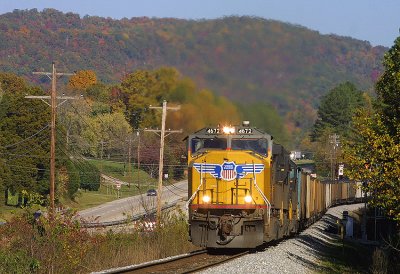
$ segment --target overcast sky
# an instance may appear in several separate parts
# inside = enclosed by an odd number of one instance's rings
[[[357,39],[369,41],[373,46],[380,45],[391,47],[395,39],[399,36],[400,18],[400,0],[261,0],[125,0],[0,0],[0,14],[11,12],[15,9],[28,9],[37,8],[40,12],[45,8],[53,8],[65,12],[72,12],[84,15],[107,17],[117,19],[147,16],[148,17],[168,17],[188,19],[209,19],[232,15],[245,15],[256,16],[301,25],[324,34],[334,34],[353,37]]]

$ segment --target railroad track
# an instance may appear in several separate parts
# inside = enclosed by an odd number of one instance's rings
[[[180,255],[164,259],[131,266],[112,269],[104,271],[98,273],[162,273],[193,273],[221,264],[249,253],[249,251],[238,251],[221,253],[221,250],[216,253],[208,253],[207,250],[200,250],[188,254]]]

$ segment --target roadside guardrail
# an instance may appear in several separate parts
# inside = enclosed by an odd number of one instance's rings
[[[148,215],[151,215],[156,213],[156,209],[153,209],[147,212],[134,215],[132,217],[120,220],[104,222],[81,222],[81,226],[87,228],[104,227],[120,225],[125,224],[132,221],[136,221]],[[170,204],[162,207],[162,211],[173,207],[180,201],[176,201],[176,202]]]

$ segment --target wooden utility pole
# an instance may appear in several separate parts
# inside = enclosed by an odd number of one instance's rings
[[[33,74],[40,75],[45,75],[49,77],[52,81],[51,90],[51,96],[25,96],[25,98],[32,99],[40,99],[51,107],[51,132],[50,155],[50,214],[54,213],[55,206],[54,202],[55,198],[55,159],[56,129],[56,115],[58,104],[57,106],[57,99],[65,100],[59,104],[60,105],[70,99],[78,99],[74,97],[61,96],[63,97],[57,97],[56,88],[56,82],[57,76],[62,76],[66,75],[70,76],[75,74],[71,73],[56,73],[55,63],[53,61],[52,66],[52,72],[33,72]],[[46,103],[48,102],[43,100],[47,99],[46,100],[50,99],[50,104]]]
[[[175,111],[180,109],[180,106],[174,107],[167,107],[167,103],[164,99],[162,107],[154,107],[150,106],[150,109],[162,109],[162,121],[161,130],[144,130],[159,133],[160,131],[160,149],[159,172],[158,186],[157,197],[157,222],[158,226],[160,224],[161,216],[161,211],[162,191],[163,168],[164,141],[165,136],[166,137],[165,133],[167,132],[171,134],[172,133],[182,133],[182,130],[165,130],[165,124],[167,112],[167,110],[173,110]]]
[[[140,180],[140,143],[141,145],[140,140],[140,133],[138,129],[137,134],[138,138],[137,155],[137,185],[140,193],[141,193],[140,188],[141,187]]]
[[[1,86],[1,82],[0,85],[0,101],[1,103],[4,92]]]
[[[337,177],[336,176],[336,160],[337,154],[336,156],[337,149],[340,143],[340,136],[335,133],[335,134],[329,136],[329,141],[332,146],[331,149],[331,153],[330,157],[331,163],[331,179],[332,183],[336,181]]]
[[[132,140],[132,136],[129,136],[129,140],[128,157],[128,185],[129,189],[131,186],[132,176],[131,172],[132,174],[131,163],[131,150]]]

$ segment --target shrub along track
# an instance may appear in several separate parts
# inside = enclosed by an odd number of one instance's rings
[[[199,250],[191,253],[172,257],[136,265],[112,269],[99,272],[97,273],[191,273],[206,269],[242,256],[248,254],[250,250],[241,250],[220,252],[222,250],[216,251]]]

